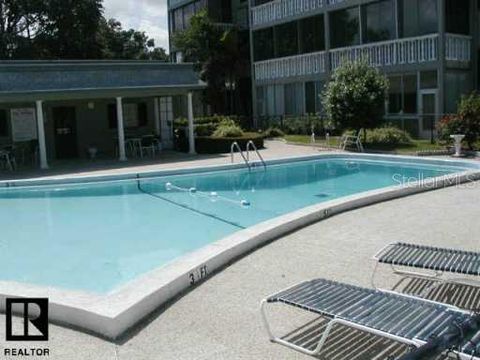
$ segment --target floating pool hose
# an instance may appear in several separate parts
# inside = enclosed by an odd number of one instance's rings
[[[203,192],[198,190],[194,187],[188,188],[180,187],[175,185],[170,182],[165,184],[165,188],[167,191],[178,190],[176,191],[186,192],[190,193],[192,196],[196,196],[210,199],[212,202],[221,201],[231,203],[236,205],[240,205],[241,207],[246,208],[250,207],[251,205],[250,201],[243,199],[239,201],[237,200],[231,199],[227,197],[219,195],[217,192]]]

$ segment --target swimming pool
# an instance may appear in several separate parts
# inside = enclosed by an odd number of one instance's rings
[[[311,158],[269,164],[265,171],[261,166],[252,171],[244,168],[233,168],[146,177],[137,175],[127,179],[71,184],[56,183],[51,185],[0,188],[0,262],[1,266],[0,281],[24,284],[67,292],[72,291],[91,294],[100,298],[126,288],[138,277],[171,264],[222,239],[293,212],[371,191],[392,188],[405,188],[411,183],[427,182],[435,179],[476,170],[477,164],[466,162],[421,161],[408,158],[393,158],[377,156],[352,156],[338,155]],[[197,269],[188,275],[192,284],[210,272],[200,264],[193,265]]]

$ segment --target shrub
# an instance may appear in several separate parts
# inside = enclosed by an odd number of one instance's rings
[[[412,139],[408,133],[402,130],[395,127],[385,127],[381,128],[377,128],[372,130],[367,131],[367,143],[374,145],[393,146],[404,145],[408,145],[412,143]]]
[[[270,127],[263,133],[264,137],[269,138],[283,137],[284,136],[284,132],[278,128],[276,127]]]
[[[214,133],[218,126],[214,124],[209,123],[207,124],[199,124],[195,126],[195,132],[196,136],[210,136]]]
[[[473,149],[475,143],[478,139],[480,132],[480,95],[473,93],[467,96],[462,96],[461,100],[458,107],[458,115],[453,115],[447,116],[440,120],[437,127],[438,133],[441,140],[451,141],[450,135],[459,134],[465,135],[464,141],[468,144],[469,148]]]
[[[323,104],[328,117],[342,128],[350,128],[358,130],[362,128],[369,129],[377,127],[383,121],[384,107],[384,103],[388,87],[388,81],[384,75],[364,62],[356,62],[350,63],[346,62],[335,70],[333,74],[332,79],[326,86],[323,95]]]
[[[228,138],[239,137],[243,136],[244,132],[243,131],[233,120],[230,119],[226,119],[220,123],[217,128],[214,132],[212,136],[212,137],[219,138]]]

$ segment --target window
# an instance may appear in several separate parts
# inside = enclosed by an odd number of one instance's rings
[[[389,77],[390,86],[388,96],[388,105],[387,112],[390,114],[397,114],[401,112],[408,114],[417,114],[417,77],[416,73],[411,75],[395,76]]]
[[[190,21],[195,12],[195,7],[194,2],[183,7],[183,14],[184,28],[186,28],[190,25]]]
[[[323,109],[321,95],[324,87],[324,83],[319,81],[315,82],[305,82],[305,113],[310,114],[321,113]]]
[[[388,94],[388,114],[396,114],[401,112],[403,108],[402,93],[402,77],[400,76],[389,77],[389,82],[390,86]]]
[[[205,9],[206,9],[207,5],[206,0],[200,0],[195,2],[195,13],[197,13]]]
[[[417,75],[416,74],[412,75],[405,75],[403,78],[404,104],[403,112],[412,114],[417,113]]]
[[[148,122],[148,112],[146,103],[127,103],[123,104],[124,126],[126,128],[134,128],[147,126]],[[115,129],[118,127],[117,120],[117,115],[116,104],[109,104],[107,109],[108,123],[109,129]]]
[[[266,114],[266,89],[267,88],[260,86],[256,88],[257,104],[257,114],[260,116],[265,116]]]
[[[231,1],[217,0],[209,0],[208,3],[209,17],[215,22],[228,23],[232,23],[232,14]]]
[[[436,89],[437,87],[437,71],[422,71],[420,74],[420,88],[423,89]]]
[[[299,31],[300,53],[306,53],[319,51],[323,51],[325,48],[324,23],[324,15],[320,15],[314,17],[306,18],[299,21]]]
[[[273,34],[273,28],[269,28],[255,31],[253,35],[254,57],[254,61],[258,61],[270,59],[274,57]]]
[[[462,95],[468,94],[472,91],[473,87],[472,79],[471,74],[467,71],[447,71],[445,75],[446,87],[445,86],[446,109],[445,109],[447,113],[453,113],[457,112],[458,103]]]
[[[284,102],[285,110],[284,108],[285,115],[299,115],[303,113],[303,105],[304,100],[303,91],[303,87],[301,83],[293,83],[289,84],[285,84],[284,89]]]
[[[283,57],[293,55],[298,53],[298,43],[297,22],[295,21],[276,26],[274,32],[275,36],[276,52],[275,57]]]
[[[183,9],[181,8],[179,8],[174,10],[173,15],[174,24],[173,25],[174,31],[181,31],[184,29],[183,14]]]
[[[470,34],[470,25],[469,4],[469,0],[446,0],[446,31],[449,33],[468,35]]]
[[[363,42],[367,43],[394,39],[396,31],[395,26],[395,9],[393,0],[387,0],[363,6],[362,9],[362,20]]]
[[[399,24],[401,37],[414,37],[438,32],[438,23],[437,0],[399,0]]]
[[[330,23],[331,47],[334,48],[352,46],[360,44],[359,14],[358,7],[336,11],[331,14]]]
[[[172,32],[178,31],[182,31],[186,29],[189,25],[191,19],[193,15],[199,12],[207,7],[207,3],[206,0],[198,0],[184,6],[178,8],[172,11],[171,19],[172,19]]]
[[[0,109],[0,137],[7,137],[8,135],[8,128],[7,115],[7,111],[3,109]]]

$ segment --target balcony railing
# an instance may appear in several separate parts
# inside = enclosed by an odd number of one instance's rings
[[[307,54],[281,58],[258,62],[255,63],[255,79],[260,81],[265,80],[270,80],[286,78],[312,75],[324,73],[326,70],[326,52],[316,52]]]
[[[253,27],[278,21],[290,17],[296,16],[316,10],[328,5],[342,2],[346,0],[276,0],[251,8],[252,24]]]
[[[471,42],[472,40],[470,36],[459,35],[453,34],[446,34],[446,49],[445,47],[446,54],[446,60],[453,61],[466,62],[470,62],[471,58]]]
[[[351,61],[364,60],[370,65],[376,67],[423,63],[437,60],[438,54],[438,34],[419,37],[393,40],[345,48],[330,50],[332,69],[335,69],[345,61]]]
[[[334,70],[346,61],[355,61],[362,60],[375,67],[383,67],[425,63],[437,61],[439,57],[439,38],[438,34],[419,37],[400,39],[344,48],[330,50],[329,52],[320,52],[268,60],[255,63],[255,80],[260,81],[276,80],[292,77],[305,76],[326,73],[327,69],[327,56],[329,56],[331,69]],[[471,38],[466,36],[446,34],[445,41],[445,59],[450,61],[471,62]]]

